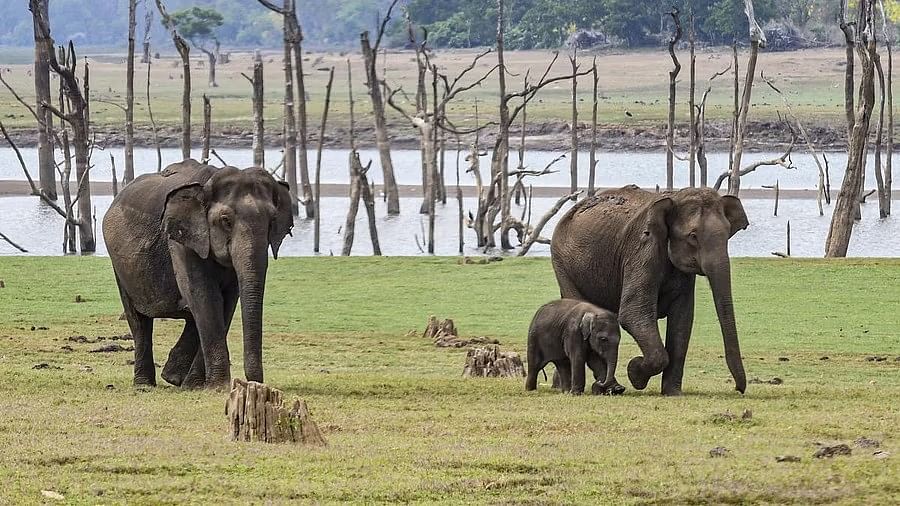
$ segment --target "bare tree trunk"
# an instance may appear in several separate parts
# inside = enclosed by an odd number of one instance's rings
[[[880,99],[880,104],[878,124],[878,129],[876,133],[876,138],[874,160],[875,165],[874,169],[879,207],[879,213],[881,218],[887,217],[885,202],[885,190],[882,170],[882,152],[884,132],[886,94],[884,73],[880,59],[880,55],[876,53],[873,58],[873,62],[877,73],[879,85]]]
[[[501,247],[505,250],[512,249],[507,231],[504,227],[508,226],[510,216],[509,171],[508,166],[510,114],[506,93],[505,41],[505,0],[497,0],[497,8],[498,16],[496,40],[497,47],[500,103],[500,130],[492,162],[492,181],[499,173],[501,228]],[[493,231],[486,246],[493,246]]]
[[[150,50],[151,34],[151,29],[153,21],[153,10],[147,9],[145,17],[143,47],[141,63],[146,64],[150,64],[151,60]]]
[[[460,160],[461,144],[459,136],[457,136],[456,161],[456,195],[458,207],[458,253],[463,255],[464,249],[464,215],[463,196],[460,184],[460,177],[459,173],[460,165]]]
[[[696,39],[695,20],[692,7],[691,7],[690,22],[689,42],[690,48],[690,78],[689,91],[690,129],[689,166],[689,183],[691,188],[696,187],[696,174],[697,132],[694,127],[696,120],[696,111],[695,107],[696,93],[696,62],[695,45]]]
[[[892,186],[893,131],[894,122],[893,115],[892,74],[892,45],[885,13],[884,4],[883,0],[879,0],[878,6],[882,19],[882,30],[884,38],[884,43],[887,53],[887,74],[885,87],[888,113],[886,139],[886,159],[883,178],[883,186],[884,184],[881,212],[886,216],[891,215]],[[877,165],[876,170],[881,170],[881,166]]]
[[[253,107],[254,129],[253,145],[254,165],[258,167],[265,167],[265,143],[264,112],[264,69],[261,54],[257,51],[254,63],[254,70],[253,77],[251,81],[253,89]]]
[[[675,31],[668,43],[668,50],[674,66],[673,70],[669,72],[669,93],[668,116],[666,166],[666,188],[670,191],[674,189],[674,139],[676,95],[676,79],[681,69],[681,65],[675,53],[675,47],[682,37],[682,28],[678,9],[674,7],[670,13],[675,26]]]
[[[729,170],[733,167],[735,148],[735,143],[739,114],[740,116],[740,108],[739,99],[740,95],[739,74],[739,64],[737,46],[737,39],[735,38],[732,45],[733,61],[733,76],[734,80],[733,87],[733,113],[730,137],[729,156]]]
[[[64,168],[63,174],[61,178],[61,185],[63,192],[63,196],[66,213],[66,224],[64,232],[64,252],[72,253],[76,253],[76,222],[73,211],[73,205],[70,188],[70,181],[72,168],[71,163],[72,158],[68,133],[67,129],[63,126],[62,140],[63,144]]]
[[[854,24],[846,22],[846,0],[841,0],[840,5],[840,15],[839,26],[845,38],[846,61],[845,70],[844,97],[845,112],[847,120],[848,144],[850,139],[855,121],[854,94],[854,74],[855,58],[854,54],[856,41],[856,36],[854,32]]]
[[[850,139],[849,155],[845,175],[835,208],[826,244],[825,257],[846,257],[852,232],[855,211],[861,190],[869,127],[875,100],[874,91],[875,56],[877,51],[874,24],[874,0],[862,0],[860,4],[860,13],[857,23],[857,31],[863,47],[857,47],[862,68],[859,90],[860,102],[858,106]]]
[[[49,52],[53,51],[52,41],[48,37],[44,37],[38,25],[37,15],[42,16],[49,24],[49,11],[48,6],[49,0],[39,0],[35,6],[39,11],[33,20],[34,30],[34,75],[38,120],[38,148],[40,189],[51,200],[57,200],[57,192],[55,176],[55,169],[54,150],[52,140],[52,114],[46,109],[39,107],[43,103],[51,103],[49,56]]]
[[[729,182],[729,195],[739,196],[740,189],[740,177],[746,124],[749,111],[756,66],[759,49],[766,46],[765,34],[755,19],[752,0],[745,0],[745,11],[750,27],[750,40],[751,44],[747,70],[741,102],[739,115],[735,131],[733,157]]]
[[[379,151],[384,181],[384,189],[387,199],[387,211],[389,215],[396,215],[400,213],[399,194],[390,153],[390,146],[387,131],[384,102],[381,91],[381,85],[377,72],[377,55],[386,26],[397,0],[394,0],[382,21],[374,47],[370,44],[368,31],[361,33],[361,47],[365,62],[367,85],[372,104],[376,133],[376,143]]]
[[[202,163],[208,163],[210,154],[211,132],[211,119],[212,109],[210,101],[205,93],[203,96],[203,103],[204,107],[203,112],[202,150],[202,154],[201,157]]]
[[[334,67],[330,67],[329,76],[326,88],[326,95],[320,130],[319,134],[314,187],[315,210],[314,215],[314,253],[320,253],[320,187],[321,171],[322,153],[328,114],[330,106],[332,88],[334,76]]]
[[[308,219],[312,216],[315,211],[312,207],[312,191],[309,174],[308,139],[308,117],[306,96],[305,77],[303,61],[302,43],[304,39],[301,26],[297,17],[296,5],[294,2],[290,16],[292,31],[294,62],[297,84],[297,100],[296,105],[299,129],[297,138],[298,152],[297,158],[301,185],[304,198],[307,203],[305,210]]]
[[[295,97],[293,83],[293,67],[292,63],[293,37],[291,29],[290,13],[293,8],[293,0],[284,0],[283,27],[284,53],[283,60],[285,80],[284,117],[285,130],[284,141],[284,169],[285,179],[288,184],[292,198],[292,211],[295,216],[299,216],[299,192],[297,178],[297,141],[296,118],[294,114],[294,103]],[[314,204],[314,197],[311,199],[304,195],[307,212],[307,218],[314,217],[309,214],[309,207]]]
[[[570,193],[574,193],[578,188],[578,152],[579,142],[577,129],[578,125],[577,90],[577,77],[573,77],[572,82],[572,109],[571,132],[570,179]],[[570,58],[573,75],[577,73],[577,48]]]
[[[347,216],[344,227],[344,233],[342,253],[343,256],[349,256],[351,252],[353,243],[355,236],[355,224],[358,211],[360,196],[360,180],[361,164],[358,153],[352,149],[349,158],[350,184],[350,202]]]
[[[595,191],[595,185],[597,158],[596,159],[597,141],[598,117],[598,88],[599,78],[596,57],[594,57],[592,68],[593,90],[592,115],[592,123],[589,168],[588,196],[593,195]]]
[[[148,59],[147,66],[146,97],[147,101],[147,106],[149,118],[152,126],[157,157],[157,172],[162,171],[162,163],[161,146],[159,138],[157,125],[154,118],[152,110],[152,103],[150,90],[151,86],[151,64]]]
[[[175,46],[182,60],[183,74],[182,115],[182,155],[184,159],[189,159],[191,156],[191,86],[190,57],[190,48],[185,39],[180,36],[173,21],[166,11],[165,7],[161,0],[156,0],[156,4],[165,25],[172,35]]]
[[[216,76],[216,72],[217,58],[218,50],[214,51],[210,51],[201,47],[197,47],[206,55],[208,63],[208,87],[213,88],[218,87]]]
[[[124,182],[126,185],[134,179],[134,85],[135,67],[134,63],[135,53],[135,41],[136,19],[137,0],[129,0],[128,50],[126,65],[126,86],[125,137],[124,141],[125,155]]]
[[[360,173],[360,181],[359,185],[362,195],[363,202],[366,208],[367,213],[370,236],[373,248],[373,255],[378,256],[382,255],[377,229],[375,211],[374,195],[369,185],[365,173]]]
[[[116,165],[115,159],[112,153],[109,154],[111,163],[112,189],[113,197],[116,197],[118,193],[118,183]]]

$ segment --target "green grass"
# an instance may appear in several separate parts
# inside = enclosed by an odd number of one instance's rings
[[[462,334],[496,336],[504,349],[523,352],[530,315],[557,292],[547,259],[508,260],[488,265],[458,265],[455,259],[285,259],[272,263],[267,291],[264,346],[267,383],[307,400],[330,445],[322,450],[284,445],[240,444],[227,441],[223,392],[189,392],[163,387],[144,393],[131,389],[130,353],[88,354],[95,345],[67,342],[66,336],[122,334],[126,329],[108,261],[100,258],[6,258],[0,258],[0,370],[0,504],[42,501],[41,490],[55,490],[74,503],[189,503],[338,502],[557,503],[896,503],[900,496],[900,370],[896,302],[900,296],[900,262],[884,260],[811,261],[736,260],[733,269],[739,329],[749,378],[783,378],[784,385],[752,384],[743,398],[734,391],[723,359],[721,342],[708,289],[700,283],[695,329],[682,398],[660,398],[658,376],[643,393],[630,388],[623,397],[574,397],[554,392],[543,382],[536,393],[526,393],[520,380],[460,378],[465,350],[436,349],[418,335],[429,313],[455,319]],[[849,443],[862,435],[881,440],[890,458],[877,460],[870,449],[853,448],[853,456],[822,460],[812,458],[817,443]],[[157,322],[156,361],[161,363],[180,330],[179,322]],[[242,374],[240,340],[232,335],[233,375]],[[752,409],[752,421],[723,421],[715,415]],[[631,338],[623,339],[623,363],[638,351]],[[710,458],[709,450],[720,445],[731,450],[725,458]],[[776,463],[777,455],[799,455],[801,463]],[[886,362],[866,362],[868,355],[889,356]],[[32,370],[40,362],[63,369]]]

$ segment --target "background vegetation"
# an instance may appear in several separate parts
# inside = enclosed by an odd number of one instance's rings
[[[884,260],[805,261],[736,259],[732,268],[742,350],[749,378],[784,380],[782,385],[752,384],[743,398],[733,390],[722,356],[722,345],[708,288],[698,282],[697,320],[686,371],[684,398],[660,398],[658,376],[643,393],[630,389],[622,398],[574,397],[552,392],[544,382],[536,393],[525,393],[522,380],[460,378],[465,349],[437,349],[419,335],[429,314],[454,318],[464,336],[485,335],[500,339],[503,349],[522,352],[532,311],[557,294],[549,259],[515,259],[487,265],[458,265],[455,258],[290,258],[271,263],[267,289],[264,348],[267,383],[307,400],[330,445],[323,449],[230,443],[227,439],[223,392],[185,392],[164,386],[144,393],[131,389],[131,353],[90,353],[104,344],[70,341],[68,336],[110,336],[127,332],[108,259],[85,257],[54,258],[0,257],[0,315],[0,483],[0,503],[39,503],[42,489],[61,493],[71,503],[373,503],[377,502],[687,504],[799,503],[896,504],[900,496],[900,414],[896,400],[900,394],[896,302],[900,294],[900,262]],[[156,322],[155,359],[160,364],[182,328],[179,321]],[[848,443],[853,455],[831,459],[812,458],[819,444]],[[241,375],[240,322],[235,320],[231,340],[232,374]],[[632,339],[624,336],[619,380],[625,381],[624,362],[639,352]],[[859,448],[852,442],[862,436],[881,441],[881,448]],[[801,457],[798,463],[775,462],[780,454]],[[713,447],[727,447],[726,457],[709,457]],[[750,420],[739,419],[745,408],[753,412]],[[888,357],[884,362],[866,361],[869,356]]]
[[[508,47],[513,49],[558,48],[575,29],[594,29],[633,46],[658,45],[667,35],[667,13],[674,3],[686,16],[693,8],[700,40],[711,43],[729,43],[736,37],[745,38],[747,23],[742,0],[507,0],[509,14]],[[400,0],[400,8],[407,8],[414,22],[429,29],[432,47],[468,47],[493,45],[496,27],[496,9],[494,0]],[[391,0],[296,0],[308,47],[358,47],[359,32],[374,29]],[[104,0],[103,16],[97,16],[96,0],[51,0],[50,15],[55,37],[59,40],[73,39],[78,45],[123,47],[127,26],[127,0]],[[224,23],[216,32],[223,45],[234,47],[277,47],[281,42],[281,19],[252,0],[167,0],[169,11],[195,6],[212,7],[223,15]],[[755,0],[756,15],[761,24],[771,20],[787,20],[812,37],[827,38],[837,36],[836,22],[840,0]],[[1,2],[0,7],[0,45],[25,46],[32,44],[32,21],[22,2]],[[172,43],[157,20],[153,26],[154,44],[169,49]],[[392,28],[390,44],[397,46],[406,44],[404,23],[396,22]],[[886,7],[895,19],[900,14],[900,3],[896,0],[886,0]],[[152,2],[145,1],[143,6],[155,9]],[[139,22],[139,37],[144,32]]]

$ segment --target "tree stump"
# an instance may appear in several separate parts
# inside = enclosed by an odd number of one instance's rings
[[[296,397],[290,407],[285,406],[283,392],[261,383],[233,378],[232,388],[226,404],[226,416],[228,417],[232,441],[242,441],[275,443],[288,442],[317,446],[323,446],[327,444],[316,424],[311,418],[305,401]]]
[[[498,346],[490,346],[471,349],[467,352],[463,377],[525,377],[525,368],[519,354],[510,352],[500,352]]]
[[[442,338],[451,337],[459,337],[454,323],[452,319],[440,320],[432,314],[428,319],[428,323],[424,332],[423,337],[432,339],[436,341]]]

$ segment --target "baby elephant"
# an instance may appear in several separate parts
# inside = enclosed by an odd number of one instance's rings
[[[527,354],[528,372],[526,380],[526,390],[535,390],[537,386],[537,374],[549,363],[554,363],[559,376],[561,390],[577,395],[583,394],[585,387],[585,363],[592,369],[596,381],[591,391],[596,394],[621,394],[625,389],[615,381],[615,375],[620,337],[619,325],[615,314],[587,302],[571,299],[561,299],[546,304],[539,309],[534,316],[529,329]]]

